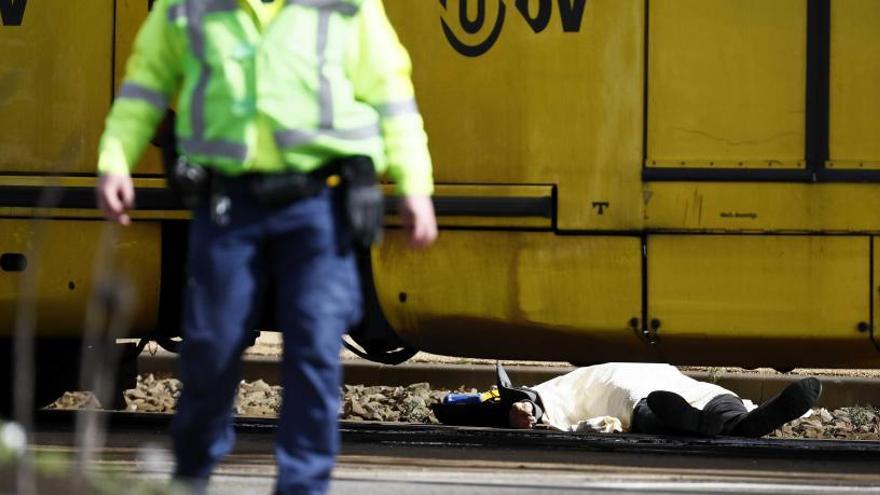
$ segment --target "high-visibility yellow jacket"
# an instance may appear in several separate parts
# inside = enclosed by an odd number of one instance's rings
[[[100,173],[128,173],[136,163],[173,98],[177,97],[177,124],[178,148],[190,161],[219,169],[226,175],[286,170],[309,171],[337,156],[358,154],[372,156],[378,172],[387,172],[403,195],[423,195],[432,193],[431,162],[422,120],[414,98],[410,60],[386,16],[381,0],[283,0],[286,6],[265,25],[238,0],[158,0],[138,34],[123,83],[106,122],[106,128],[100,144],[98,169]]]

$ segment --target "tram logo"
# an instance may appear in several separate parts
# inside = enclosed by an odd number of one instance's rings
[[[439,0],[444,12],[441,18],[441,25],[445,36],[452,47],[461,54],[468,57],[478,57],[488,52],[495,44],[501,35],[507,14],[507,3],[511,3],[536,35],[544,31],[550,24],[555,4],[559,10],[563,32],[580,32],[587,0]],[[463,36],[456,35],[456,31],[461,32]],[[459,29],[453,29],[452,25],[457,25]]]
[[[21,26],[27,2],[27,0],[0,0],[0,20],[2,20],[2,25],[7,26]]]

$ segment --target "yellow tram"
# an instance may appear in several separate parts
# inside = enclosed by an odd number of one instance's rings
[[[713,365],[880,367],[880,332],[874,319],[880,299],[880,128],[875,119],[880,113],[880,0],[385,0],[386,9],[414,60],[416,86],[435,162],[436,202],[442,233],[438,244],[427,252],[408,252],[390,217],[385,243],[363,262],[368,291],[373,295],[370,319],[352,335],[371,358],[389,361],[404,359],[414,349],[453,355],[590,362],[634,360]],[[36,212],[48,218],[39,253],[39,326],[42,339],[76,338],[81,331],[101,222],[92,197],[97,142],[137,27],[148,11],[150,0],[0,0],[0,269],[0,321],[11,330]],[[186,216],[165,192],[159,153],[152,149],[137,170],[138,221],[116,238],[116,256],[138,294],[133,335],[170,336],[176,331]],[[46,185],[59,185],[64,193],[58,203],[40,209],[40,193]]]

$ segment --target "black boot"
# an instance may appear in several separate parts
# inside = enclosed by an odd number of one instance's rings
[[[754,438],[758,438],[768,434],[790,421],[800,417],[813,407],[821,394],[822,386],[818,379],[810,377],[798,381],[789,385],[781,392],[757,408],[746,414],[740,422],[734,426],[731,432],[734,435]]]
[[[692,406],[680,395],[667,391],[655,391],[648,395],[647,402],[650,409],[665,425],[672,429],[685,434],[696,434],[708,436],[713,436],[719,434],[723,425],[716,415],[706,415],[700,410]]]

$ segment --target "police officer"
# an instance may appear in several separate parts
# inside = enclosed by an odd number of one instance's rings
[[[108,117],[99,152],[97,199],[107,218],[127,226],[135,198],[129,174],[175,96],[178,115],[176,126],[177,147],[186,162],[213,173],[207,200],[195,207],[191,223],[180,364],[184,388],[172,428],[177,463],[175,476],[203,488],[214,466],[233,446],[231,419],[242,351],[263,299],[267,281],[276,288],[277,324],[284,337],[283,383],[285,392],[275,450],[279,471],[276,493],[325,493],[338,444],[336,425],[339,400],[340,368],[338,358],[341,334],[360,317],[359,283],[351,250],[339,247],[346,233],[329,187],[303,188],[283,204],[266,205],[255,196],[253,184],[263,178],[299,173],[311,186],[325,178],[322,169],[346,156],[370,157],[377,172],[385,172],[396,184],[403,220],[413,247],[429,246],[438,234],[430,196],[433,190],[430,156],[410,77],[410,61],[386,17],[381,0],[157,0],[137,37],[123,84]]]

